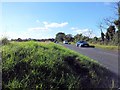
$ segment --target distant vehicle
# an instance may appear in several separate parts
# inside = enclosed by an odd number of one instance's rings
[[[64,44],[69,44],[69,42],[67,41],[63,41]]]
[[[76,44],[77,47],[81,47],[88,46],[90,45],[85,41],[78,41]]]
[[[54,43],[59,43],[59,42],[55,40]]]

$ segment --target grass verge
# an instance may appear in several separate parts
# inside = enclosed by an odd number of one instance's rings
[[[36,88],[43,89],[56,89],[60,88],[71,89],[76,88],[81,90],[85,88],[106,88],[117,87],[117,81],[116,79],[110,71],[103,67],[97,62],[89,58],[78,53],[63,47],[63,46],[58,45],[53,43],[42,43],[36,42],[30,41],[32,42],[13,42],[7,45],[2,46],[2,87],[3,89],[7,88],[11,89],[15,88],[19,88],[38,89]],[[112,82],[115,81],[115,82],[113,86]]]
[[[91,44],[89,45],[93,45],[98,48],[109,50],[118,51],[118,46],[109,45],[105,45],[95,44]]]

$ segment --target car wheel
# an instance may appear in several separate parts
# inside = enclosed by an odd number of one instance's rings
[[[77,47],[80,45],[76,44]]]

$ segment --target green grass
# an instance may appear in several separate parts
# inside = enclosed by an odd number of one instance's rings
[[[51,43],[42,43],[36,42],[30,41],[32,42],[11,42],[10,44],[2,46],[2,85],[3,89],[6,88],[12,89],[15,88],[19,88],[38,89],[36,88],[43,89],[50,89],[55,88],[53,89],[62,88],[70,89],[77,88],[82,90],[84,88],[97,88],[101,87],[105,88],[105,87],[109,88],[114,87],[111,82],[115,79],[111,76],[112,74],[108,70],[103,67],[97,62],[85,56],[73,51],[63,47],[63,46],[57,44]]]
[[[119,51],[118,50],[118,46],[109,45],[105,45],[95,44],[91,44],[89,45],[94,45],[95,47],[104,49],[109,50]]]

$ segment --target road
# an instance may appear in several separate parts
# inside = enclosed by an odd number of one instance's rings
[[[96,60],[104,66],[114,73],[117,73],[115,74],[120,75],[120,73],[117,71],[120,70],[120,66],[118,69],[118,52],[115,52],[114,50],[114,52],[101,49],[96,48],[84,47],[80,47],[82,48],[78,47],[74,46],[76,45],[62,44],[64,46],[70,49],[80,53],[93,59]]]

